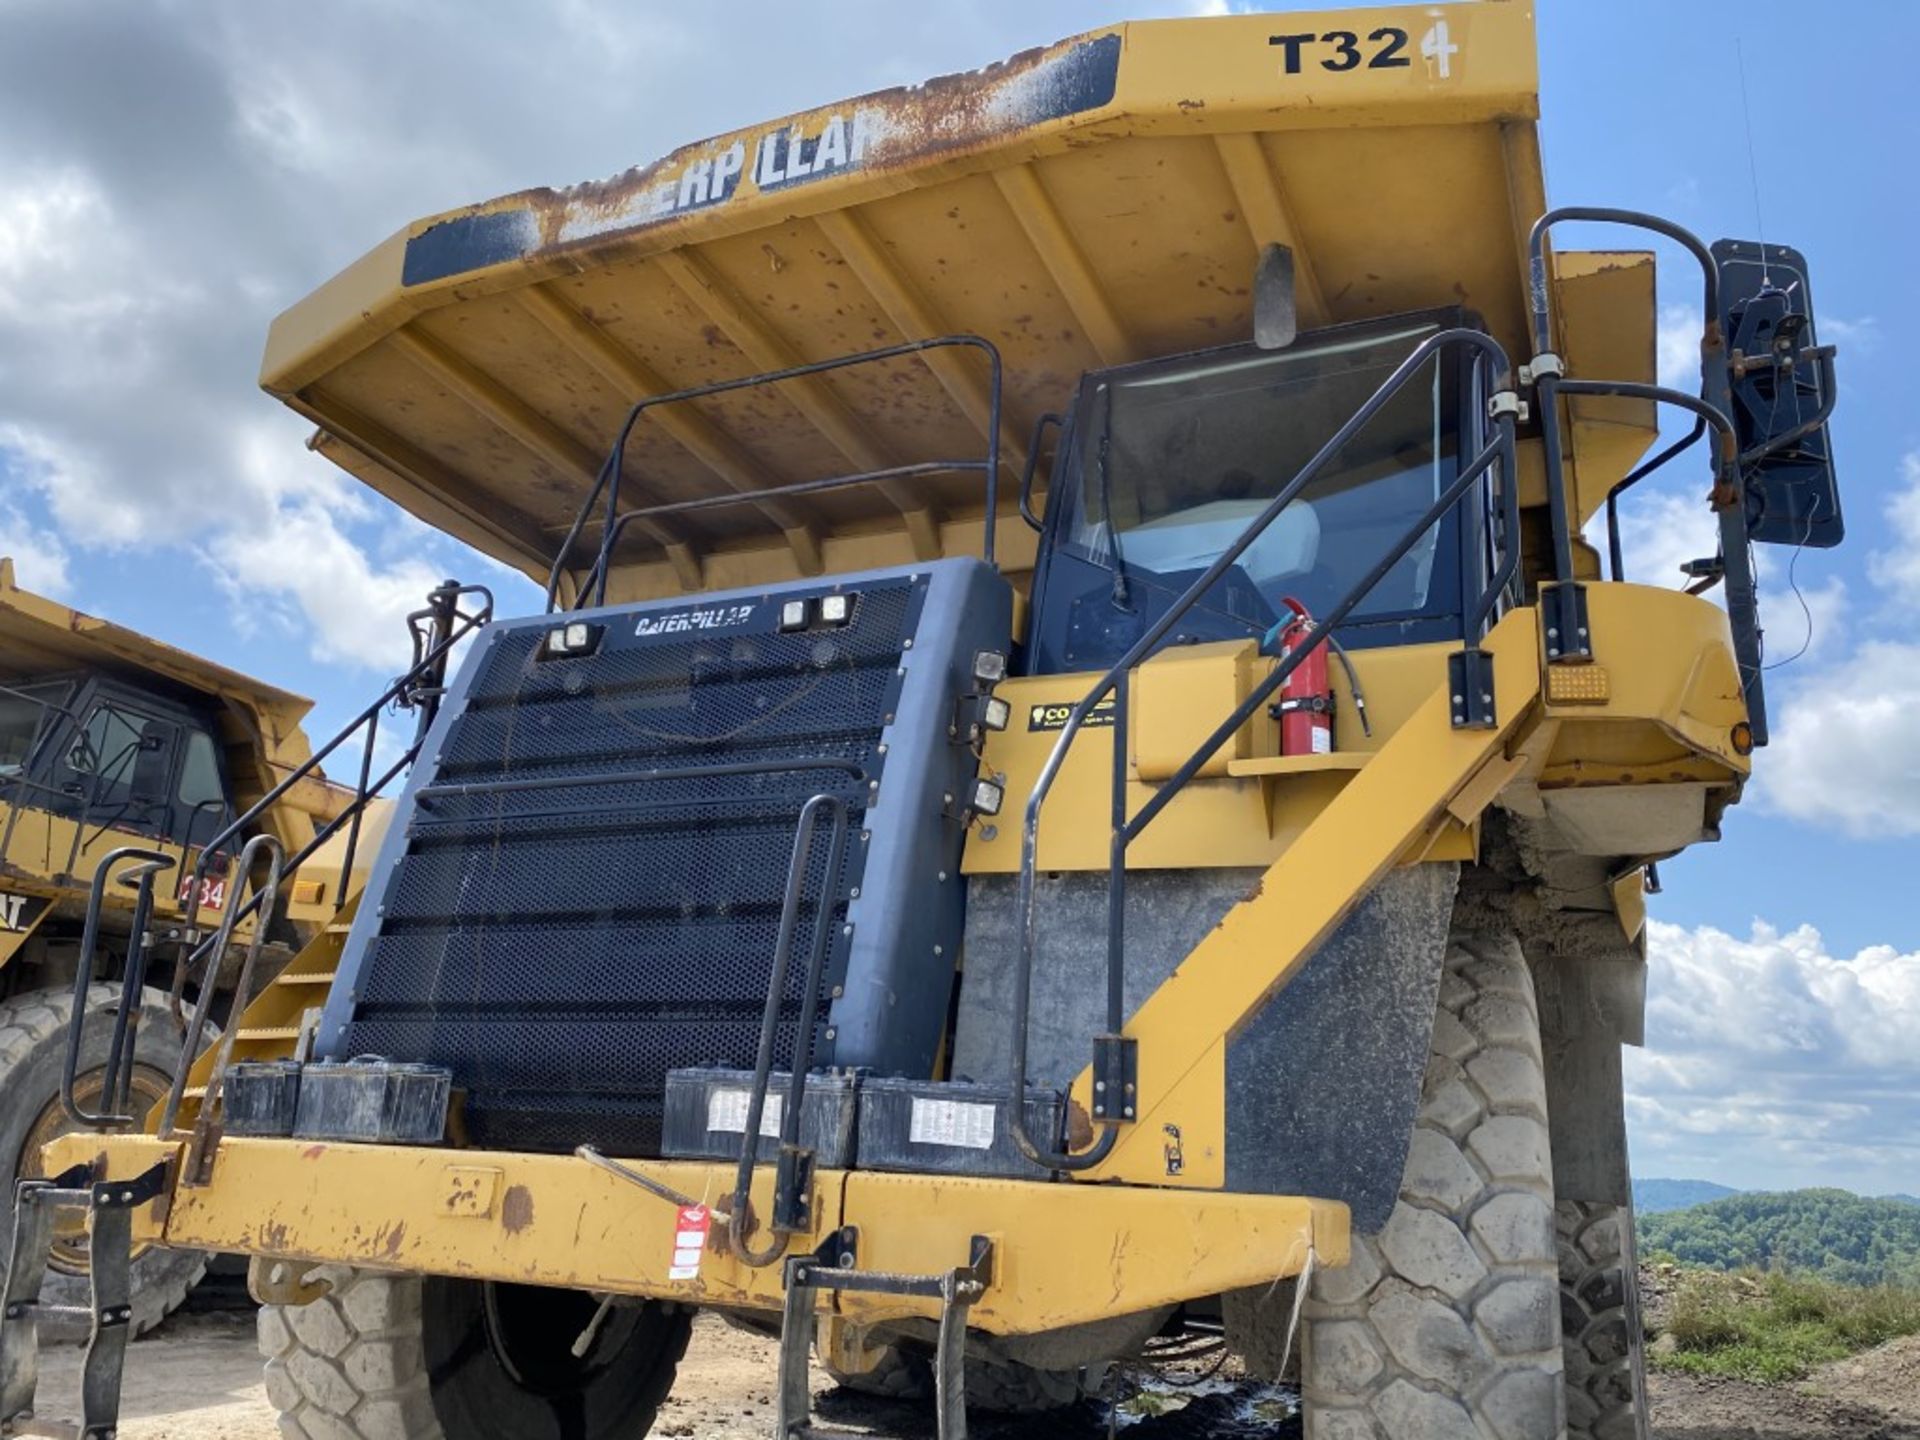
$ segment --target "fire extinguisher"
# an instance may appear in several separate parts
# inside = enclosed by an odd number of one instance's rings
[[[1330,754],[1333,749],[1333,701],[1326,645],[1319,645],[1302,659],[1283,684],[1280,701],[1271,708],[1281,724],[1281,754],[1285,756]],[[1292,613],[1277,625],[1280,658],[1284,659],[1305,639],[1314,621],[1302,601],[1287,595],[1281,602]]]
[[[1281,699],[1270,707],[1270,713],[1281,722],[1281,751],[1282,756],[1332,754],[1334,697],[1330,682],[1327,653],[1330,649],[1346,675],[1363,735],[1372,738],[1371,724],[1360,679],[1346,651],[1331,633],[1303,659],[1281,687]],[[1290,596],[1281,599],[1289,612],[1268,631],[1260,648],[1269,652],[1277,640],[1282,660],[1304,641],[1315,623],[1302,601]]]

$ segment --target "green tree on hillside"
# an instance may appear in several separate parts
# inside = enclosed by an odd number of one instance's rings
[[[1823,1189],[1788,1192],[1737,1194],[1684,1210],[1641,1217],[1637,1226],[1642,1254],[1667,1253],[1682,1262],[1725,1270],[1744,1266],[1810,1272],[1855,1286],[1888,1283],[1920,1286],[1920,1208],[1887,1199],[1868,1199],[1841,1190]]]

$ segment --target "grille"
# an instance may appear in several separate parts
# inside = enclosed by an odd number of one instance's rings
[[[467,1131],[477,1144],[561,1151],[587,1141],[630,1153],[658,1153],[666,1071],[687,1066],[751,1067],[772,966],[778,917],[799,809],[814,793],[836,793],[849,804],[850,842],[840,873],[826,876],[824,830],[814,846],[799,934],[804,941],[823,902],[835,920],[828,984],[845,976],[844,919],[865,862],[861,838],[869,783],[881,775],[880,736],[898,701],[900,656],[917,617],[925,582],[904,579],[863,588],[848,626],[777,634],[778,603],[763,600],[731,631],[635,635],[635,617],[672,609],[660,605],[609,617],[599,653],[577,660],[541,660],[546,623],[498,627],[471,664],[472,680],[454,689],[425,794],[413,794],[405,845],[378,886],[379,910],[354,969],[352,1016],[328,1051],[446,1064],[465,1093]],[[784,996],[775,1066],[789,1065],[801,1023],[812,1023],[822,1064],[833,1055],[820,1017],[801,1017],[802,942]],[[538,780],[537,788],[463,793],[452,787]],[[673,771],[722,765],[749,773],[674,778]],[[641,782],[577,783],[639,770],[663,772]],[[821,760],[848,762],[848,769],[781,768]]]

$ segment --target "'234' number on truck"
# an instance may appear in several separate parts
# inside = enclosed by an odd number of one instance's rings
[[[1383,69],[1410,67],[1413,60],[1405,53],[1409,40],[1407,31],[1388,25],[1375,30],[1365,37],[1366,51],[1360,36],[1354,32],[1335,30],[1317,36],[1309,32],[1269,36],[1268,45],[1283,49],[1283,73],[1290,75],[1301,74],[1309,50],[1330,52],[1322,56],[1314,54],[1321,69],[1338,73],[1360,68]],[[1450,78],[1452,57],[1460,48],[1450,41],[1448,22],[1439,21],[1429,28],[1420,40],[1418,50],[1438,78]]]

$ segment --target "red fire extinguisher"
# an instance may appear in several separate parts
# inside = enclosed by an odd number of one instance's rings
[[[1281,723],[1281,754],[1285,756],[1330,754],[1333,750],[1333,700],[1326,644],[1321,644],[1304,657],[1282,685],[1280,701],[1272,708]],[[1305,639],[1314,622],[1304,603],[1289,595],[1281,601],[1293,615],[1279,626],[1279,654],[1283,660]]]

